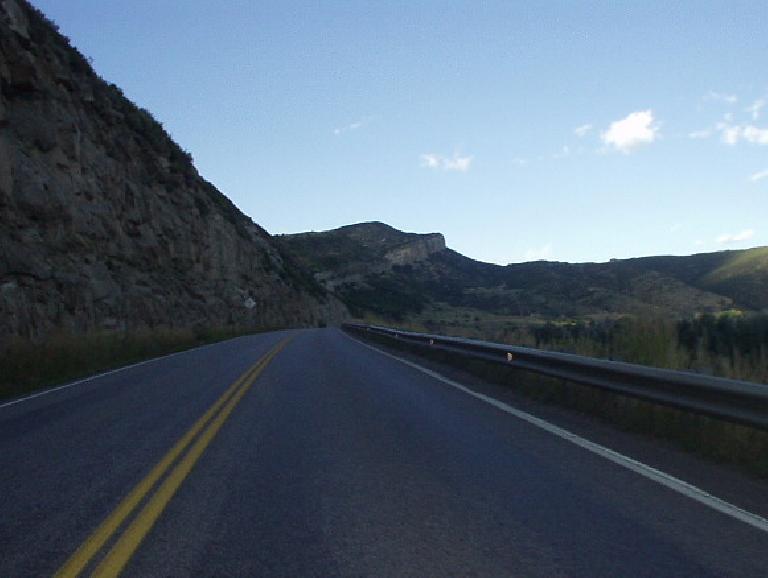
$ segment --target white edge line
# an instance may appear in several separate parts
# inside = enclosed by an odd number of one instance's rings
[[[161,356],[155,357],[117,368],[81,379],[73,382],[42,390],[24,397],[0,404],[0,409],[11,406],[36,398],[78,385],[146,364],[170,358],[179,355],[188,353],[222,343],[223,341],[213,343],[210,343]]]
[[[768,532],[768,520],[758,515],[742,509],[706,492],[700,488],[615,451],[588,440],[533,415],[515,408],[501,401],[470,389],[436,372],[367,344],[343,332],[348,338],[369,349],[398,361],[497,408],[604,458],[616,464],[628,469],[713,509],[752,526],[764,532]]]

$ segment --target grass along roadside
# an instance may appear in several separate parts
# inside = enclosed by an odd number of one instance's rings
[[[126,332],[96,332],[80,335],[61,333],[53,335],[41,343],[23,339],[14,339],[0,353],[0,399],[15,397],[68,381],[85,377],[133,363],[256,332],[253,328],[229,327],[216,328],[174,329],[164,328]]]
[[[768,313],[733,311],[701,315],[685,319],[670,319],[650,313],[646,316],[613,316],[552,320],[500,316],[472,310],[443,307],[441,317],[431,312],[428,320],[416,318],[394,324],[401,329],[482,340],[544,350],[564,352],[645,365],[768,384]],[[393,321],[367,317],[362,322],[392,327]]]

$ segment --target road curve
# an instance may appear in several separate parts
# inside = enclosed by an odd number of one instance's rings
[[[203,424],[146,495],[140,499],[84,570],[91,573],[156,501],[157,518],[141,530],[141,540],[121,568],[123,576],[764,576],[768,565],[768,533],[717,511],[504,412],[445,383],[360,344],[335,329],[277,332],[245,337],[163,358],[5,407],[0,410],[0,576],[54,575],[198,422]],[[155,496],[169,486],[165,502]],[[274,348],[287,337],[291,338],[281,351]],[[208,421],[199,421],[212,408]]]

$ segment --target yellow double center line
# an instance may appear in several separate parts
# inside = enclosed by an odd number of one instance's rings
[[[211,407],[194,424],[120,503],[115,509],[83,543],[56,573],[56,577],[67,578],[78,576],[88,565],[169,469],[192,443],[191,448],[175,466],[120,536],[106,555],[95,568],[92,576],[102,577],[117,576],[123,569],[161,514],[182,483],[242,398],[254,382],[271,361],[290,341],[290,336],[279,343],[233,383]]]

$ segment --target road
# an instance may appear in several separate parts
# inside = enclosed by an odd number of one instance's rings
[[[157,576],[696,576],[765,576],[768,565],[768,533],[511,415],[440,380],[350,339],[336,328],[268,333],[245,337],[156,360],[0,408],[0,576],[90,575]],[[98,546],[93,554],[83,554],[86,542]],[[155,473],[144,493],[139,486]],[[126,519],[114,518],[123,506]]]

